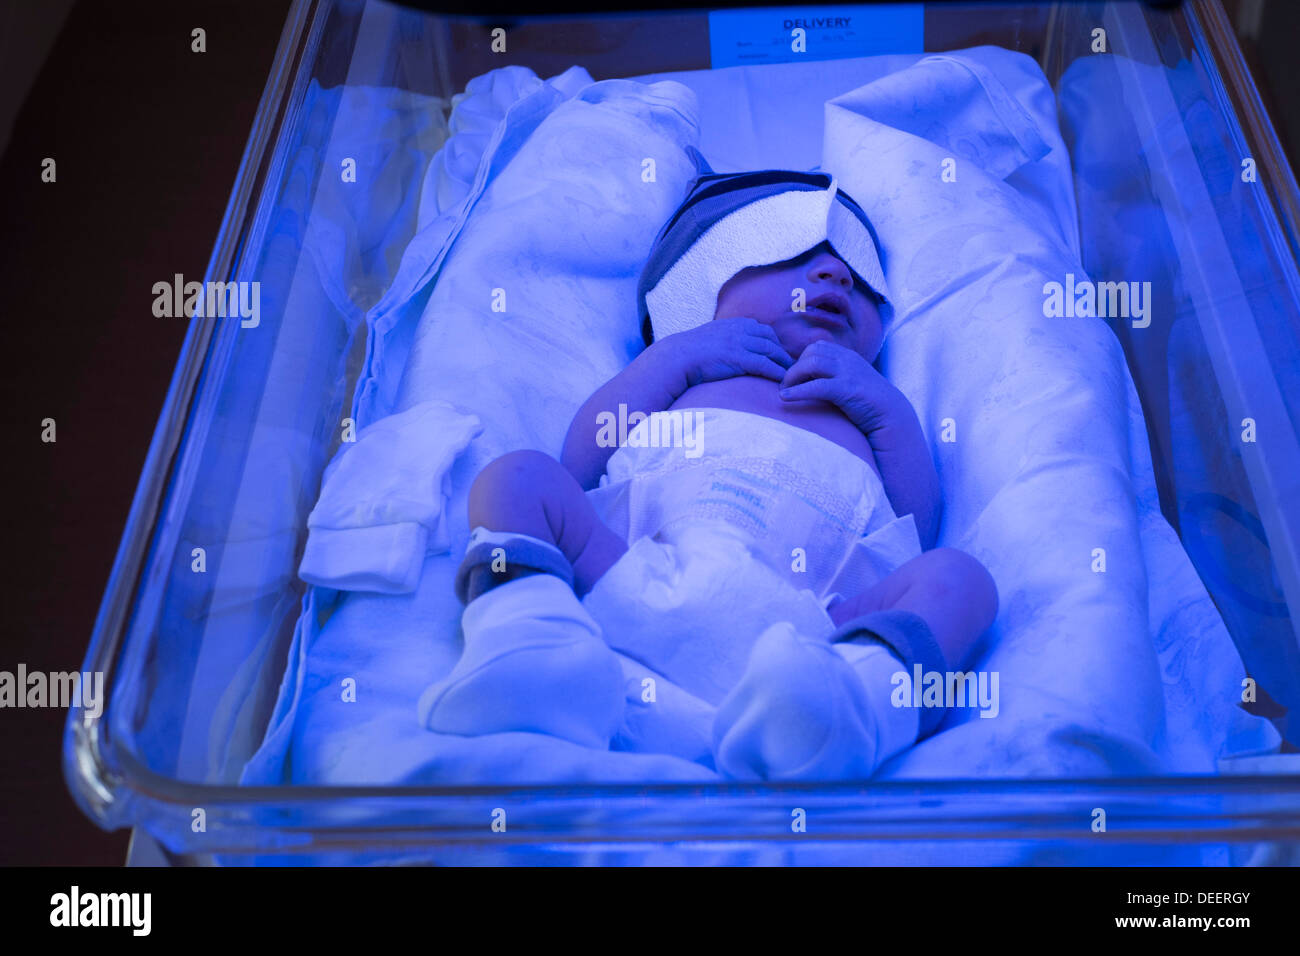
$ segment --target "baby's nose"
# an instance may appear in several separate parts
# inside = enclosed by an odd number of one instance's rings
[[[850,286],[852,281],[850,272],[845,263],[837,257],[828,253],[824,253],[816,257],[811,266],[813,277],[821,281],[834,282],[846,287]]]

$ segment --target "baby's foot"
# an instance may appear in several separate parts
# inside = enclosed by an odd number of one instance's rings
[[[736,779],[796,780],[869,778],[880,763],[916,737],[917,721],[913,710],[892,708],[887,675],[903,666],[883,645],[857,649],[852,664],[831,644],[801,637],[791,624],[783,622],[768,627],[755,645],[744,675],[719,706],[713,728],[715,763],[719,771]]]
[[[534,574],[509,581],[470,602],[461,620],[466,648],[448,677],[427,689],[418,704],[421,723],[436,732],[473,736],[518,731],[546,734],[604,750],[621,725],[625,703],[622,667],[616,654],[606,645],[599,627],[583,607],[568,584],[554,574]]]

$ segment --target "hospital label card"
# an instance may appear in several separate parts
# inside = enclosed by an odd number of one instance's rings
[[[731,66],[794,62],[802,60],[826,60],[894,53],[918,53],[923,51],[924,27],[924,4],[913,3],[876,6],[793,7],[711,11],[709,15],[711,65],[714,69]]]

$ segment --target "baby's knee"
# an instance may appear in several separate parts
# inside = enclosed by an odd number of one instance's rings
[[[943,547],[925,553],[928,563],[926,574],[931,586],[943,591],[965,610],[979,633],[993,624],[998,608],[998,596],[995,582],[986,567],[977,559],[968,553],[955,548]]]
[[[487,464],[476,477],[471,488],[470,498],[472,506],[476,499],[494,500],[535,497],[556,483],[561,474],[568,474],[558,461],[542,452],[529,449],[522,449],[503,454]]]
[[[565,479],[572,483],[572,478],[559,462],[542,452],[533,450],[517,450],[505,454],[493,460],[481,470],[471,486],[468,502],[470,527],[482,526],[495,531],[514,531],[551,540],[547,513],[554,510],[565,491]]]

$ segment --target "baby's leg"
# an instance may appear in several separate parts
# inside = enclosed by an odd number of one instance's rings
[[[511,732],[541,733],[595,748],[607,748],[623,722],[626,696],[622,666],[580,598],[626,550],[626,544],[601,522],[576,481],[558,462],[539,452],[523,451],[503,455],[484,468],[470,490],[469,507],[470,526],[491,532],[487,539],[471,545],[458,578],[458,589],[467,604],[461,623],[464,653],[447,677],[426,690],[419,704],[422,723],[436,732],[469,736]]]
[[[527,535],[557,547],[572,567],[576,594],[585,594],[628,548],[625,541],[602,522],[575,478],[557,461],[540,451],[523,450],[507,453],[488,464],[476,478],[469,495],[469,527],[483,527],[494,531]],[[512,561],[507,549],[504,566],[487,564],[473,571],[477,575],[491,575],[495,580],[470,581],[471,593],[533,572],[537,570]]]
[[[829,613],[836,626],[873,612],[892,609],[916,614],[924,620],[949,665],[955,667],[964,660],[978,639],[992,623],[997,614],[998,596],[992,577],[978,560],[962,551],[951,548],[938,548],[919,555],[861,594],[847,599],[832,608]]]
[[[728,776],[744,779],[799,780],[871,777],[882,762],[935,730],[945,714],[940,708],[917,708],[898,698],[900,674],[911,678],[914,666],[942,672],[955,668],[996,616],[997,596],[991,577],[975,558],[950,548],[924,553],[863,593],[832,608],[829,615],[840,630],[833,644],[799,635],[789,623],[774,624],[757,641],[743,676],[718,709],[713,726],[715,765]]]

